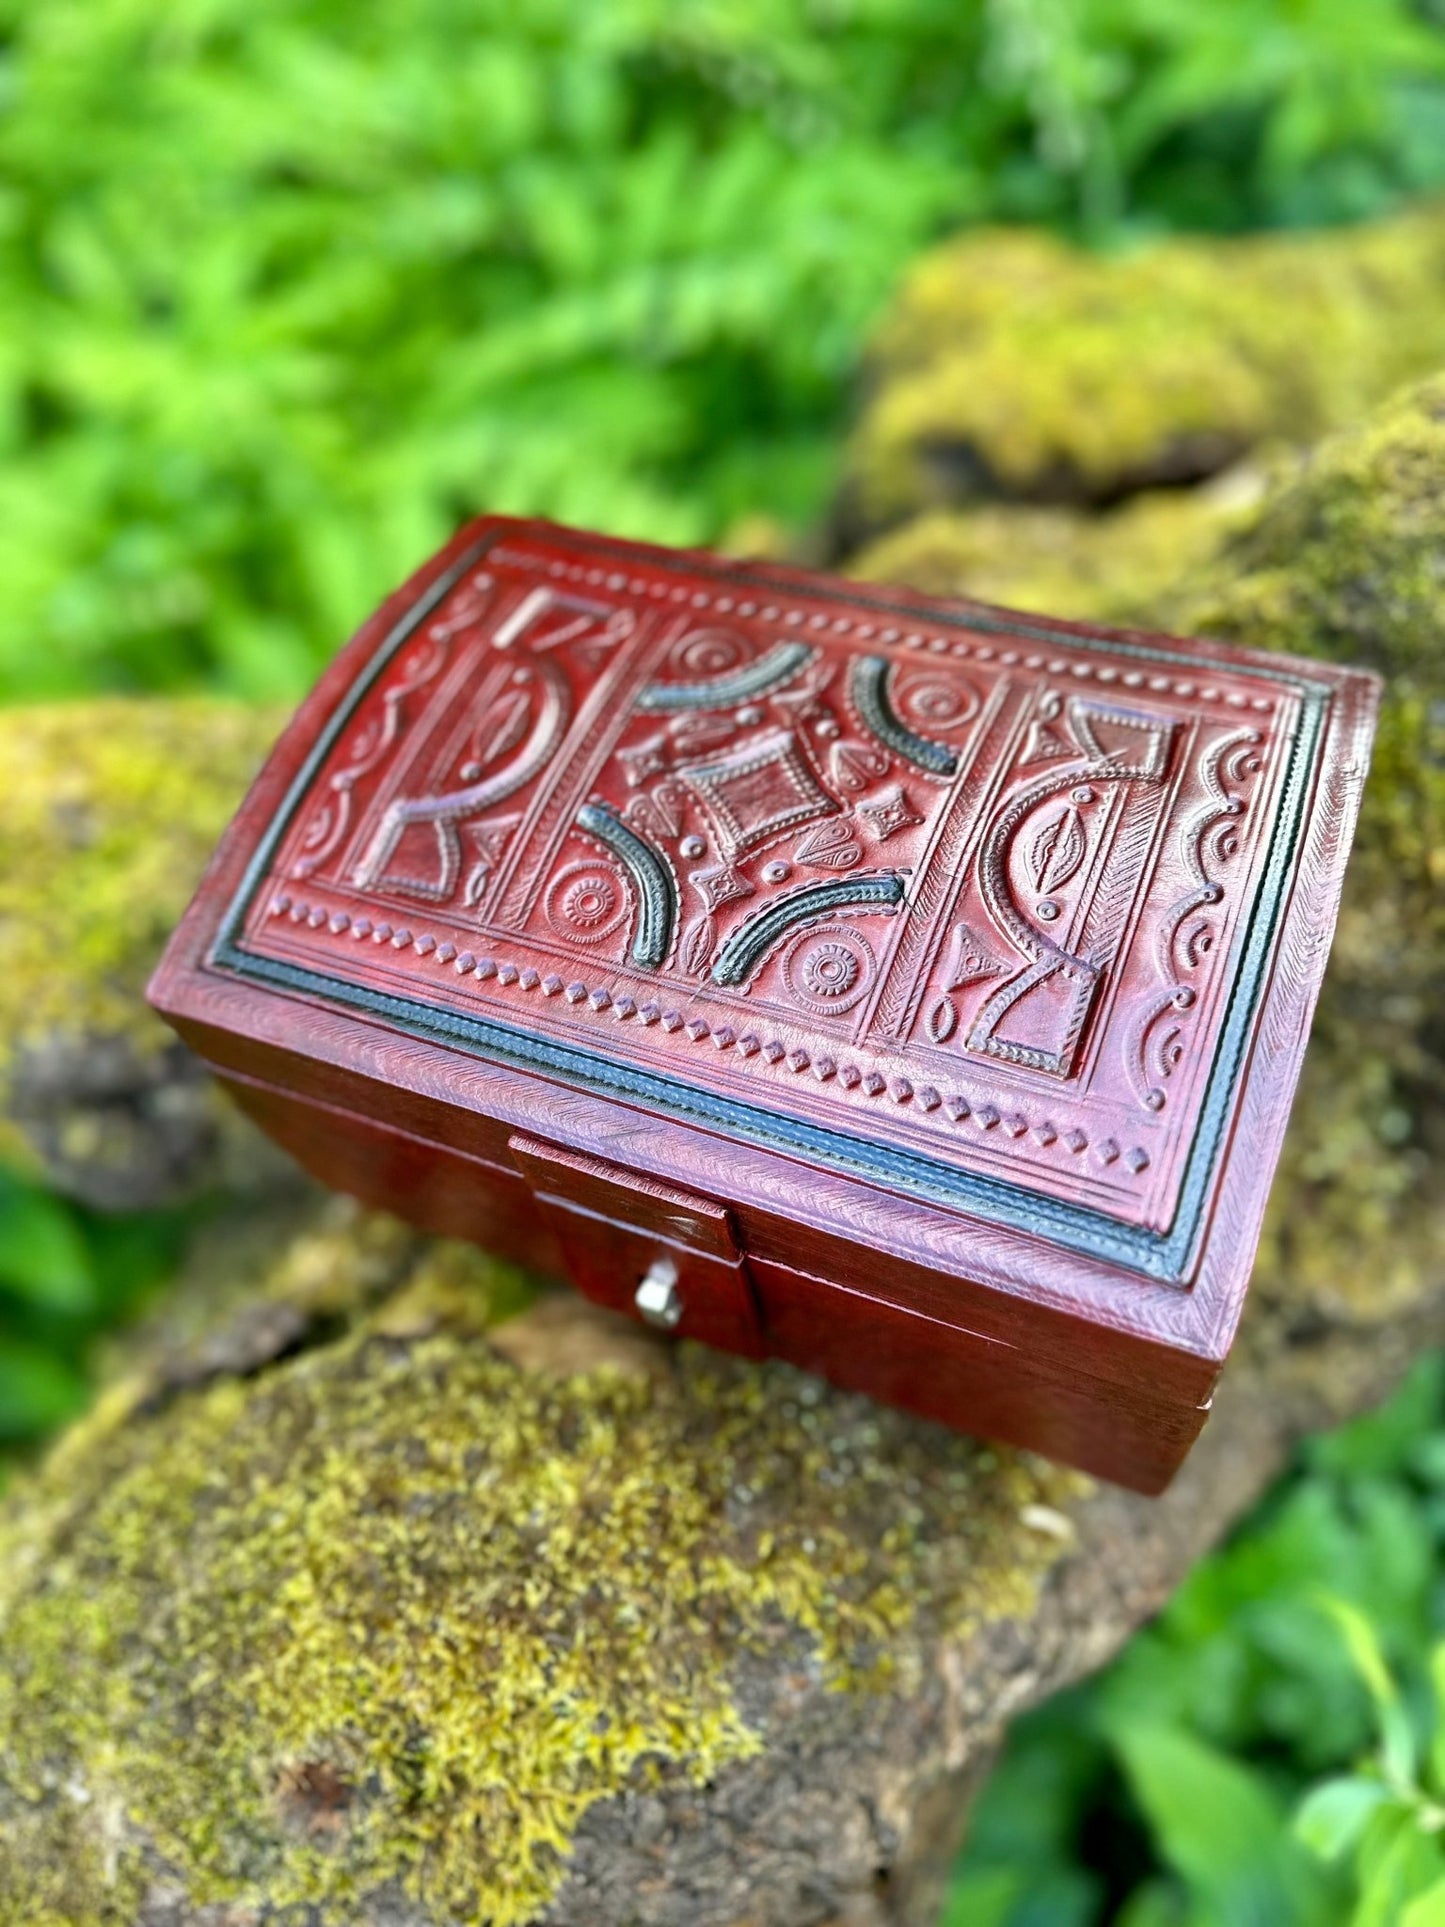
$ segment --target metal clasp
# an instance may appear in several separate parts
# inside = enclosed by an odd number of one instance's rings
[[[678,1286],[678,1268],[671,1258],[664,1256],[654,1259],[636,1290],[634,1304],[642,1319],[651,1326],[666,1331],[675,1330],[683,1315],[683,1301]]]

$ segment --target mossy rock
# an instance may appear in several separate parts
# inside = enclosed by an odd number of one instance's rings
[[[1079,1477],[918,1424],[795,1374],[656,1343],[567,1294],[491,1329],[519,1299],[519,1281],[472,1250],[421,1242],[375,1218],[336,1215],[293,1235],[255,1278],[252,1304],[131,1368],[16,1500],[0,1533],[0,1917],[42,1927],[135,1927],[184,1898],[184,1918],[364,1922],[524,1922],[550,1913],[591,1810],[617,1800],[644,1862],[674,1824],[673,1809],[767,1752],[774,1783],[826,1733],[912,1700],[930,1654],[1032,1611],[1041,1577],[1072,1541],[1065,1508],[1087,1488]],[[730,1917],[732,1874],[715,1864],[694,1896],[656,1916],[694,1923]],[[839,1838],[836,1885],[866,1885],[875,1845]],[[557,1920],[654,1918],[567,1900]],[[844,1834],[857,1819],[840,1784],[834,1816]]]
[[[1164,1501],[1142,1500],[904,1417],[778,1365],[758,1366],[655,1338],[567,1293],[543,1293],[473,1249],[423,1240],[394,1223],[330,1200],[282,1223],[216,1226],[154,1328],[128,1344],[106,1394],[0,1513],[0,1918],[38,1927],[459,1927],[460,1923],[609,1927],[922,1927],[932,1919],[969,1785],[988,1764],[1002,1719],[1108,1654],[1258,1489],[1298,1431],[1370,1400],[1441,1325],[1442,1304],[1419,1305],[1367,1344],[1340,1318],[1254,1320],[1202,1445]]]
[[[1275,442],[1301,445],[1361,415],[1403,381],[1428,373],[1445,360],[1445,211],[1430,207],[1379,225],[1324,234],[1172,241],[1109,257],[1086,254],[1057,239],[1027,231],[973,232],[938,248],[915,266],[874,342],[867,401],[850,453],[840,520],[849,539],[926,510],[989,497],[1048,503],[1111,503],[1150,486],[1194,483]]]
[[[210,853],[282,720],[277,712],[217,701],[112,700],[0,711],[0,1013],[0,1131],[9,1156],[37,1163],[54,1184],[105,1208],[161,1203],[192,1186],[213,1166],[220,1117],[187,1055],[143,1003],[143,986],[162,944],[194,889]]]
[[[1181,576],[1217,552],[1226,535],[1245,518],[1264,485],[1259,471],[1241,471],[1208,488],[1148,492],[1100,514],[1062,508],[986,504],[967,509],[930,509],[877,538],[846,560],[847,573],[861,580],[905,585],[935,596],[967,598],[1079,620],[1117,620],[1120,610],[1146,607],[1177,589]]]

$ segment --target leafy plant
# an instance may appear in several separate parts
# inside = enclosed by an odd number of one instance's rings
[[[0,698],[210,682],[249,694],[295,694],[358,619],[464,515],[483,507],[536,512],[672,541],[715,539],[745,513],[801,522],[820,512],[861,341],[907,259],[938,232],[978,219],[1049,219],[1108,242],[1147,228],[1346,218],[1445,179],[1445,31],[1400,0],[1232,0],[1186,8],[1167,0],[528,0],[319,0],[301,11],[278,0],[0,0]]]
[[[194,1212],[149,1213],[108,1220],[78,1209],[0,1165],[0,1466],[7,1451],[34,1443],[82,1409],[89,1396],[91,1357],[98,1334],[136,1310],[172,1273]]]
[[[1375,1757],[1350,1773],[1332,1777],[1311,1790],[1295,1816],[1295,1834],[1326,1863],[1351,1858],[1358,1897],[1350,1927],[1445,1927],[1445,1641],[1435,1643],[1428,1657],[1433,1685],[1433,1728],[1428,1749],[1422,1749],[1406,1703],[1368,1618],[1343,1601],[1329,1600],[1326,1606],[1340,1629],[1356,1669],[1370,1695],[1379,1730]]]
[[[1428,1751],[1417,1740],[1445,1683],[1439,1640],[1445,1628],[1445,1360],[1430,1357],[1382,1410],[1304,1446],[1289,1474],[1220,1552],[1203,1562],[1161,1615],[1099,1679],[1045,1706],[1014,1729],[1003,1764],[981,1796],[944,1919],[946,1927],[971,1927],[976,1902],[992,1927],[1297,1927],[1432,1927],[1435,1915],[1401,1913],[1436,1878],[1445,1750],[1438,1713]],[[1376,1757],[1359,1766],[1379,1733]]]

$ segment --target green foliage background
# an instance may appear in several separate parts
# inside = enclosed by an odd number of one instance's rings
[[[743,511],[800,520],[819,509],[864,332],[905,261],[940,230],[982,220],[1054,220],[1114,246],[1152,228],[1333,220],[1371,212],[1406,190],[1445,180],[1445,32],[1401,0],[703,0],[169,0],[0,0],[0,697],[209,682],[250,694],[294,694],[359,617],[466,514],[482,507],[535,512],[677,542],[718,538]]]
[[[371,605],[466,515],[484,507],[541,513],[668,541],[718,540],[748,515],[805,525],[824,506],[867,329],[908,259],[940,232],[978,221],[1046,221],[1113,249],[1160,231],[1346,221],[1445,182],[1445,0],[524,0],[0,0],[0,699],[193,686],[292,696]],[[1401,1918],[1369,1900],[1370,1868],[1314,1858],[1287,1823],[1303,1788],[1371,1753],[1370,1699],[1322,1591],[1367,1614],[1423,1728],[1427,1654],[1444,1621],[1445,1422],[1439,1369],[1426,1368],[1385,1415],[1311,1448],[1267,1505],[1106,1677],[1023,1725],[984,1803],[950,1903],[948,1927],[1264,1927]],[[167,1274],[186,1226],[171,1218],[104,1224],[8,1176],[0,1180],[0,1442],[36,1440],[82,1400],[92,1337]]]

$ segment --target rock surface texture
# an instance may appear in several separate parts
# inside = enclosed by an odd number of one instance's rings
[[[201,700],[164,703],[118,701],[9,710],[0,715],[0,765],[7,775],[0,804],[0,1142],[39,1167],[57,1188],[105,1210],[166,1203],[216,1174],[218,1167],[271,1169],[270,1162],[213,1098],[194,1062],[142,1001],[143,987],[161,943],[189,899],[207,858],[283,719],[275,712]]]
[[[1087,255],[1045,235],[1020,231],[966,234],[926,255],[911,272],[873,347],[869,393],[851,451],[840,522],[854,536],[927,510],[982,499],[1102,506],[1147,489],[1199,483],[1273,443],[1301,444],[1356,418],[1401,383],[1445,364],[1445,212],[1426,208],[1386,224],[1329,234],[1252,237],[1230,242],[1181,240],[1109,259]]]
[[[1209,1427],[1170,1494],[1149,1502],[913,1421],[799,1376],[656,1341],[468,1253],[309,1195],[217,1218],[158,1323],[130,1346],[98,1407],[11,1496],[0,1527],[0,1916],[46,1927],[433,1927],[473,1921],[607,1927],[927,1927],[972,1786],[1014,1712],[1105,1659],[1252,1499],[1299,1435],[1375,1400],[1422,1345],[1445,1336],[1441,969],[1445,890],[1445,384],[1420,388],[1320,449],[1252,507],[1199,505],[1184,566],[1137,583],[1098,527],[1073,529],[1081,597],[1112,610],[1375,663],[1392,682],[1345,915],[1245,1326]],[[8,1063],[55,1035],[131,1038],[143,966],[225,811],[214,750],[172,708],[52,719],[83,765],[103,733],[118,771],[125,741],[167,743],[174,799],[155,815],[101,769],[85,781],[89,821],[169,838],[175,862],[135,870],[123,943],[102,957],[96,984],[51,899],[92,849],[82,836],[26,911],[5,900],[0,942],[54,964],[43,1013],[21,994],[3,1008]],[[0,836],[68,838],[69,764],[40,757],[0,803]],[[958,569],[1009,567],[1003,511],[994,551],[971,549]],[[266,728],[234,721],[237,766],[256,753]],[[1070,613],[1063,540],[1050,553],[1059,612]]]

